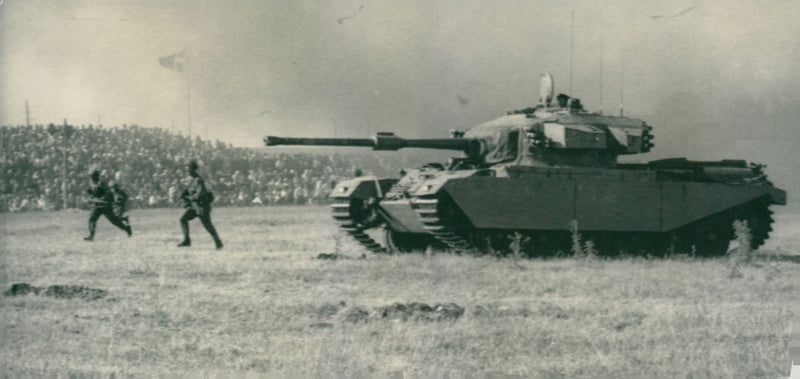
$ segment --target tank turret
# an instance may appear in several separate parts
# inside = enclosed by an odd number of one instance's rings
[[[615,167],[619,155],[647,153],[653,146],[652,128],[641,120],[624,117],[609,116],[584,110],[579,99],[562,94],[556,96],[557,102],[553,103],[553,80],[549,74],[544,74],[541,83],[542,89],[538,104],[528,108],[509,112],[504,116],[463,131],[451,130],[451,139],[403,139],[390,132],[381,132],[370,138],[289,138],[269,136],[263,139],[267,146],[288,145],[360,146],[371,147],[375,150],[394,151],[405,147],[455,150],[464,152],[471,166],[483,167],[513,163],[524,166],[577,167]]]
[[[571,108],[551,107],[547,105],[537,105],[536,107],[510,112],[505,116],[477,126],[464,132],[451,130],[452,139],[403,139],[390,132],[379,132],[372,138],[296,138],[268,136],[263,139],[267,146],[287,145],[338,146],[370,147],[379,151],[394,151],[404,148],[446,149],[465,152],[468,160],[480,166],[487,166],[515,161],[522,165],[582,167],[615,166],[617,155],[645,153],[653,146],[651,128],[640,120],[602,115]]]

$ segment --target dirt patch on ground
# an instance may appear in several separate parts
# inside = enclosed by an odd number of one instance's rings
[[[2,294],[5,296],[22,296],[26,295],[30,293],[39,294],[42,288],[40,287],[33,287],[26,283],[15,283],[7,290]]]
[[[414,302],[405,304],[397,303],[384,307],[378,308],[378,313],[382,319],[399,319],[404,321],[411,320],[437,321],[450,320],[455,320],[461,317],[464,313],[464,308],[453,303],[443,304],[437,304],[433,306],[423,303]]]
[[[320,253],[316,258],[316,259],[321,260],[334,260],[342,258],[337,254]]]
[[[432,322],[459,319],[465,312],[464,308],[453,303],[429,305],[424,303],[414,302],[404,304],[398,303],[375,308],[372,312],[356,306],[351,306],[345,311],[346,304],[343,300],[338,303],[326,303],[314,310],[319,322],[308,325],[312,328],[324,329],[333,327],[337,321],[353,324],[367,323],[373,320],[428,321]]]
[[[323,322],[319,323],[315,323],[310,325],[311,329],[312,328],[326,329],[333,328],[333,324],[331,323],[326,322]]]
[[[645,318],[647,318],[647,315],[639,312],[624,312],[623,314],[605,322],[606,327],[621,332],[627,328],[640,326]]]
[[[531,307],[524,306],[518,307],[512,307],[507,305],[494,303],[475,306],[472,315],[476,317],[483,318],[514,317],[520,317],[524,318],[531,317],[542,317],[550,319],[558,319],[562,320],[569,319],[571,310],[563,308],[557,305],[545,302],[541,302]]]
[[[338,303],[326,303],[319,307],[316,312],[319,318],[328,318],[338,313],[340,309],[346,306],[346,304],[343,300]]]
[[[354,307],[349,310],[344,319],[346,322],[355,323],[362,323],[360,322],[366,323],[368,320],[369,312],[357,307]]]
[[[100,289],[91,288],[83,286],[63,285],[55,285],[47,287],[40,287],[32,286],[26,283],[16,283],[3,293],[4,296],[22,296],[32,294],[53,297],[55,298],[68,299],[78,298],[86,300],[96,300],[106,296],[107,291]]]

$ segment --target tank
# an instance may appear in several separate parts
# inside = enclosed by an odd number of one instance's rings
[[[462,152],[445,163],[432,163],[416,168],[402,169],[398,178],[356,177],[338,183],[332,194],[332,216],[341,229],[367,249],[376,253],[440,248],[458,251],[500,252],[509,249],[510,235],[523,235],[523,250],[530,255],[546,255],[571,251],[573,228],[578,230],[583,242],[591,240],[595,249],[603,253],[651,254],[690,253],[701,256],[726,255],[731,240],[735,238],[734,221],[747,221],[752,249],[766,242],[773,222],[770,205],[786,205],[786,192],[773,186],[764,173],[765,166],[740,160],[692,161],[682,158],[661,159],[644,163],[619,163],[618,156],[647,153],[654,147],[652,127],[638,119],[605,115],[584,110],[579,100],[562,94],[553,101],[552,77],[545,73],[538,105],[506,113],[508,114],[465,131],[451,130],[449,139],[403,139],[390,132],[379,133],[372,138],[286,138],[266,136],[265,145],[293,145],[359,146],[392,151],[404,148],[446,149]]]

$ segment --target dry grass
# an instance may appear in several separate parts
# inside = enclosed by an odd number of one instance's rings
[[[84,243],[86,212],[0,214],[0,291],[20,282],[42,287],[58,284],[79,285],[109,291],[103,300],[65,299],[33,295],[0,298],[0,371],[6,376],[65,376],[74,377],[279,375],[286,376],[491,376],[736,377],[789,375],[788,346],[792,336],[792,305],[798,303],[800,268],[797,263],[757,260],[738,266],[741,276],[731,277],[727,259],[699,260],[683,257],[657,261],[634,258],[612,260],[590,259],[517,260],[443,254],[366,255],[348,239],[338,240],[326,207],[215,209],[214,218],[226,245],[224,251],[214,251],[211,239],[197,222],[192,224],[193,248],[178,249],[180,210],[133,211],[134,236],[130,239],[101,219],[96,241]],[[377,309],[394,303],[456,303],[466,311],[458,320],[432,321],[381,318]],[[782,227],[780,216],[775,238],[766,248],[785,253],[800,246],[795,233],[800,222]],[[341,260],[316,260],[320,253],[340,253]]]

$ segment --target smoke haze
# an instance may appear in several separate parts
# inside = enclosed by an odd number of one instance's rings
[[[766,163],[776,185],[800,191],[800,139],[797,132],[800,115],[800,76],[794,66],[800,59],[800,5],[791,1],[650,1],[646,2],[544,1],[442,1],[438,2],[304,1],[76,1],[6,0],[0,3],[0,87],[0,122],[6,126],[26,123],[25,100],[29,102],[31,123],[58,123],[157,126],[186,134],[191,121],[192,134],[246,146],[259,146],[265,134],[295,136],[367,136],[379,131],[393,131],[404,137],[443,137],[451,127],[462,129],[536,103],[540,74],[550,72],[555,77],[556,91],[580,97],[587,108],[617,115],[622,98],[626,115],[642,118],[655,127],[656,149],[640,160],[678,156],[699,159],[739,158]],[[162,68],[157,58],[183,52],[184,72]],[[570,24],[574,9],[573,71],[570,79]]]

